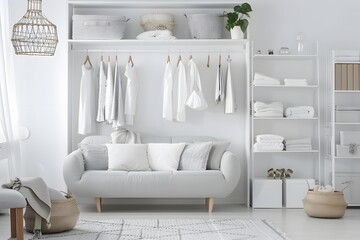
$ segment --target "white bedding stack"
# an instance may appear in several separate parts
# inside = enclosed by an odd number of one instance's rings
[[[263,134],[261,135],[257,135],[255,141],[256,141],[254,145],[254,151],[281,151],[284,149],[284,145],[283,143],[284,139],[282,136],[270,134]]]

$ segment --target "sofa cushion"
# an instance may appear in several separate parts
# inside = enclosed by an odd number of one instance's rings
[[[165,171],[176,171],[178,168],[180,157],[184,148],[186,144],[184,143],[171,144],[167,143],[149,143],[148,146],[148,156],[150,168],[153,170],[158,171],[164,170]]]
[[[222,141],[217,141],[212,143],[212,147],[209,155],[209,159],[207,165],[207,169],[214,170],[219,170],[222,156],[227,149],[230,144],[230,142]]]
[[[89,144],[79,143],[79,148],[83,156],[84,160],[85,169],[86,171],[91,170],[107,170],[108,168],[108,150],[105,144]]]
[[[212,142],[205,142],[203,143],[191,143],[186,145],[180,159],[179,168],[179,170],[206,170],[208,160],[210,151],[212,147]]]
[[[147,144],[107,144],[109,159],[109,170],[138,171],[143,171],[150,170],[148,162],[147,153]]]

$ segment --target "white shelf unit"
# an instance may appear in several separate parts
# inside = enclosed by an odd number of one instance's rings
[[[328,122],[327,126],[331,129],[328,141],[330,140],[330,147],[327,154],[331,160],[331,165],[329,168],[331,183],[336,190],[342,190],[344,186],[342,184],[345,180],[353,182],[344,192],[345,198],[349,206],[360,206],[360,192],[359,188],[360,184],[359,180],[360,178],[360,157],[356,156],[352,157],[345,157],[337,156],[336,149],[336,145],[340,145],[340,131],[360,131],[360,122],[336,122],[336,106],[355,106],[360,107],[360,95],[360,90],[336,90],[335,83],[335,64],[360,64],[360,54],[359,50],[349,51],[344,51],[332,50],[328,62],[328,69],[327,76],[328,74],[327,89],[327,104],[326,108],[328,112],[326,122]],[[345,59],[349,57],[349,61]],[[353,59],[359,59],[357,61]]]
[[[315,116],[309,119],[281,118],[266,118],[254,117],[254,110],[251,106],[250,120],[251,132],[250,144],[251,142],[251,157],[248,176],[252,179],[261,179],[266,177],[268,168],[289,168],[294,169],[294,178],[310,179],[314,179],[318,182],[322,182],[321,169],[322,160],[320,156],[321,152],[320,133],[320,90],[318,44],[316,44],[314,53],[306,55],[252,55],[252,70],[251,81],[249,86],[250,92],[249,104],[252,106],[255,101],[271,102],[278,101],[284,103],[284,111],[286,107],[295,106],[313,106],[315,110]],[[255,142],[255,137],[259,134],[275,134],[283,136],[285,139],[290,138],[300,138],[311,137],[312,140],[313,150],[307,151],[278,151],[274,152],[264,151],[254,151],[253,146]],[[282,85],[253,85],[252,83],[255,71],[281,80]],[[308,80],[308,86],[285,86],[283,82],[283,78],[304,78]],[[254,186],[249,186],[250,190]]]

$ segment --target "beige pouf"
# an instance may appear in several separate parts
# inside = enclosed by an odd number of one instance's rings
[[[345,201],[343,192],[321,192],[309,190],[305,198],[303,199],[304,209],[307,214],[312,217],[325,218],[341,218],[344,216],[347,205]]]
[[[74,228],[78,220],[80,212],[78,207],[74,198],[66,195],[66,199],[62,200],[55,200],[51,201],[51,215],[50,219],[51,227],[48,229],[46,226],[46,221],[42,218],[41,229],[42,233],[56,233],[65,231],[70,230]],[[27,204],[26,210],[24,215],[25,223],[25,229],[29,232],[33,232],[35,221],[35,213],[33,209]]]

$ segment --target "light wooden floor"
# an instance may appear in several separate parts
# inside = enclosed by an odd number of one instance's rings
[[[205,206],[195,205],[103,205],[103,213],[97,213],[94,205],[80,205],[81,219],[108,219],[131,218],[212,218],[230,217],[249,219],[267,219],[284,232],[293,240],[360,240],[360,209],[348,209],[343,219],[321,219],[311,218],[306,215],[302,209],[258,209],[254,210],[240,205],[216,205],[212,214],[206,213]],[[10,233],[10,223],[8,214],[0,214],[0,240],[9,239]]]

